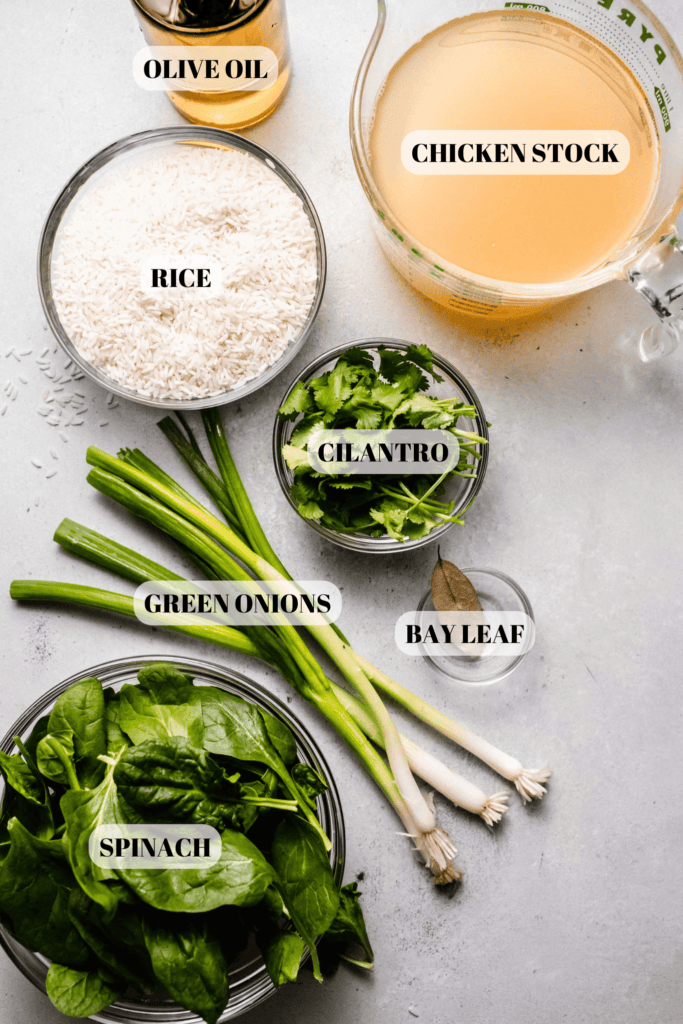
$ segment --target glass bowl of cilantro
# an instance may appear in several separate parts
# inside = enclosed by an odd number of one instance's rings
[[[392,339],[375,338],[333,348],[308,365],[292,384],[281,402],[273,434],[273,454],[277,477],[288,502],[316,532],[346,549],[371,553],[389,553],[416,548],[441,538],[455,523],[462,524],[464,512],[473,504],[483,482],[488,462],[488,426],[482,405],[469,382],[446,360],[426,347]],[[307,442],[319,429],[360,429],[445,429],[457,436],[461,455],[455,468],[441,475],[329,475],[316,472],[308,461]]]
[[[369,949],[355,883],[340,889],[345,857],[345,829],[339,794],[322,752],[308,731],[283,703],[246,676],[202,660],[144,655],[100,664],[61,682],[26,710],[0,743],[0,945],[21,972],[65,1014],[116,1024],[224,1024],[272,996],[283,982],[294,980],[309,955],[302,937],[272,902],[278,892],[312,943],[320,922],[310,932],[277,857],[295,855],[301,870],[312,870],[317,888],[338,900],[335,922],[351,914]],[[88,835],[92,817],[105,822],[122,819],[107,814],[116,805],[127,821],[206,821],[219,829],[224,852],[216,868],[190,871],[143,870],[95,873],[79,835]],[[315,848],[310,825],[284,799],[278,773],[288,774],[313,809],[331,849]],[[315,960],[336,956],[343,945],[356,945],[348,929],[331,927],[315,950]],[[190,876],[189,898],[169,876]],[[180,913],[173,900],[195,901]],[[99,733],[106,755],[95,758]],[[264,894],[253,890],[272,876]]]

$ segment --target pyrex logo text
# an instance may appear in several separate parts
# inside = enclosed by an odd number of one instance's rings
[[[636,22],[636,14],[627,8],[623,6],[618,13],[614,11],[617,15],[618,20],[624,22],[629,28],[634,26]],[[654,38],[654,34],[648,30],[646,25],[640,22],[640,33],[639,40],[643,43],[647,43]],[[658,64],[662,64],[666,58],[667,54],[661,45],[654,43],[654,50]],[[598,6],[608,9],[612,9],[615,0],[597,0]]]

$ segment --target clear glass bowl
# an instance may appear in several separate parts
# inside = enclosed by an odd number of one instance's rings
[[[416,549],[443,538],[445,533],[455,524],[447,523],[436,528],[428,536],[410,540],[400,541],[387,537],[373,538],[357,532],[344,532],[328,528],[312,520],[303,520],[316,532],[341,547],[355,551],[376,554],[391,553]],[[428,394],[441,398],[457,398],[475,407],[477,415],[474,420],[463,417],[459,425],[488,440],[488,431],[486,417],[480,402],[472,387],[462,374],[440,355],[434,353],[433,365],[444,381],[429,388]],[[328,351],[308,365],[291,384],[278,406],[283,404],[300,381],[306,382],[331,369],[340,355],[352,347],[363,348],[376,354],[379,346],[405,351],[409,343],[389,338],[372,338],[341,345]],[[454,477],[446,483],[442,496],[455,503],[453,514],[457,515],[473,502],[482,485],[488,463],[489,443],[476,446],[481,458],[477,464],[477,474],[475,478]],[[282,490],[290,505],[298,512],[297,506],[289,493],[295,477],[282,456],[282,448],[289,441],[297,421],[286,421],[276,416],[273,438],[273,455],[276,474]],[[378,355],[374,361],[379,364]]]
[[[67,183],[50,210],[41,235],[38,256],[38,286],[43,309],[48,323],[55,337],[69,357],[80,367],[85,375],[117,396],[157,409],[197,410],[225,404],[242,399],[265,385],[281,372],[301,349],[308,338],[319,311],[325,288],[327,262],[324,235],[316,210],[302,185],[286,166],[267,150],[236,134],[215,128],[188,125],[150,130],[126,137],[96,154]],[[121,385],[95,367],[80,354],[60,320],[52,291],[52,262],[55,245],[62,221],[78,194],[96,178],[106,175],[107,170],[150,148],[172,147],[183,144],[206,144],[214,148],[244,151],[267,165],[301,200],[316,235],[317,265],[317,279],[315,295],[305,323],[280,357],[261,374],[240,387],[210,397],[181,400],[165,400],[149,398]]]
[[[465,655],[459,656],[429,656],[421,645],[420,650],[425,661],[439,680],[457,681],[470,686],[484,686],[501,681],[517,669],[529,653],[508,656],[474,657]],[[525,613],[531,620],[535,621],[532,607],[527,596],[518,584],[505,574],[493,569],[463,568],[462,572],[472,583],[484,611],[516,611]],[[423,596],[418,607],[418,613],[435,611],[430,587]]]
[[[295,736],[300,760],[310,765],[327,781],[329,788],[317,800],[317,813],[322,826],[332,843],[330,857],[337,883],[341,884],[345,859],[345,828],[339,793],[324,756],[313,737],[282,701],[272,695],[259,684],[239,673],[202,660],[163,655],[148,655],[112,661],[84,669],[60,683],[37,700],[14,724],[0,743],[0,749],[9,754],[17,753],[12,737],[27,738],[38,719],[49,711],[58,696],[70,686],[84,678],[96,676],[104,686],[118,688],[127,682],[134,682],[139,668],[160,661],[169,662],[193,676],[199,685],[212,685],[243,698],[275,715],[287,724]],[[277,991],[270,979],[261,956],[256,949],[248,948],[229,972],[230,1001],[219,1020],[220,1024],[239,1016],[270,997]],[[202,1024],[202,1018],[180,1007],[165,995],[140,995],[136,1000],[122,998],[91,1018],[104,1024]],[[45,982],[49,961],[44,957],[23,947],[0,925],[0,945],[26,978],[42,992],[46,992]],[[0,779],[0,792],[4,793],[4,782]]]

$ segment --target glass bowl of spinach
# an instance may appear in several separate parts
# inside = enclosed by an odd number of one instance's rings
[[[336,347],[310,363],[290,386],[281,402],[273,433],[273,457],[278,481],[287,500],[312,529],[343,548],[366,553],[392,553],[417,548],[443,537],[474,501],[482,485],[488,462],[488,426],[483,408],[472,386],[454,366],[424,345],[414,345],[394,339],[374,338]],[[307,464],[306,439],[320,427],[361,429],[442,428],[457,434],[460,445],[460,463],[443,480],[433,475],[376,475],[334,476],[317,473]]]
[[[59,977],[51,982],[61,999],[63,1012],[106,1022],[150,1024],[200,1024],[201,1020],[229,1021],[270,997],[276,990],[262,952],[283,926],[273,896],[288,889],[270,885],[262,902],[252,906],[223,905],[206,913],[180,913],[154,908],[116,879],[92,884],[110,886],[121,896],[112,917],[84,893],[81,876],[75,882],[70,851],[55,849],[69,844],[61,809],[66,793],[81,815],[112,771],[112,765],[93,756],[99,724],[104,726],[107,748],[116,747],[118,735],[128,742],[124,759],[151,749],[146,761],[128,764],[128,770],[157,771],[154,757],[169,741],[187,755],[186,743],[199,744],[193,698],[177,704],[179,688],[204,687],[200,701],[205,729],[203,747],[219,749],[229,721],[244,711],[261,738],[252,737],[241,755],[260,760],[239,762],[243,792],[261,793],[260,777],[277,797],[284,795],[268,764],[281,760],[304,793],[330,843],[329,853],[319,843],[317,876],[329,890],[332,881],[340,897],[334,922],[317,952],[333,955],[347,945],[365,945],[365,960],[372,956],[354,884],[340,889],[345,857],[345,828],[339,794],[325,759],[310,733],[282,702],[244,675],[202,660],[143,656],[104,663],[70,677],[39,698],[15,723],[0,744],[0,773],[3,785],[0,813],[0,944],[25,977],[45,994],[49,989],[48,968],[62,959],[85,957],[83,971],[99,973],[98,985],[116,989],[114,1001],[93,1011],[98,993],[68,992]],[[293,978],[310,953],[287,925],[279,951],[264,953],[279,983]],[[267,815],[286,816],[270,808],[246,828],[244,819],[229,818],[230,826],[221,836],[238,831],[275,863],[275,831]],[[164,961],[172,983],[193,994],[197,1011],[184,1009],[146,968]],[[216,753],[206,755],[202,775],[218,766],[228,785],[237,785],[234,758]],[[27,761],[48,781],[45,806],[36,803],[36,785]],[[313,829],[296,810],[296,834],[304,828],[309,845]],[[82,792],[71,790],[64,772],[76,771]],[[186,786],[181,758],[171,773],[180,786]],[[229,1000],[222,1009],[226,980],[216,976],[226,964]],[[116,792],[133,793],[122,782],[115,766]],[[155,820],[171,820],[168,812],[177,792]],[[151,820],[145,807],[133,805],[139,819]],[[192,872],[154,871],[152,876],[196,874]],[[193,974],[192,960],[202,962],[201,978]],[[170,934],[173,921],[179,922],[179,942]],[[124,691],[128,693],[124,722],[120,719]],[[184,802],[181,820],[193,820]],[[293,837],[286,827],[278,841]],[[64,702],[67,691],[79,699]],[[32,949],[49,948],[50,956]]]

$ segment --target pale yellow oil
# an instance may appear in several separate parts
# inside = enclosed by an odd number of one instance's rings
[[[370,139],[372,173],[383,201],[402,227],[433,253],[467,271],[501,281],[542,284],[571,280],[604,264],[626,246],[643,223],[656,187],[659,164],[659,143],[652,112],[639,83],[618,57],[592,36],[548,14],[490,12],[450,21],[406,52],[390,72],[376,105]],[[468,176],[424,176],[412,174],[401,163],[401,142],[408,132],[427,129],[546,130],[614,130],[625,134],[631,146],[630,165],[618,175]]]
[[[136,6],[136,10],[147,44],[151,46],[223,47],[232,46],[262,46],[271,49],[278,59],[278,78],[265,90],[242,90],[225,93],[213,92],[171,91],[167,94],[171,102],[186,119],[194,123],[230,130],[239,130],[265,120],[281,103],[288,89],[292,72],[286,13],[284,0],[270,0],[253,17],[233,28],[227,27],[219,30],[193,33],[155,21]]]

